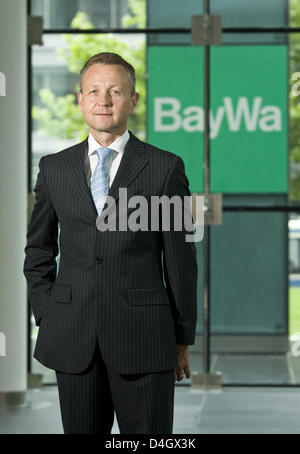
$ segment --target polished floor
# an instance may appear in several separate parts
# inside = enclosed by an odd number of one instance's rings
[[[285,388],[281,387],[224,387],[219,390],[210,390],[194,389],[189,386],[175,386],[175,395],[174,434],[300,434],[300,387]],[[60,416],[57,386],[44,385],[40,388],[27,390],[27,402],[20,407],[0,408],[0,434],[63,434]],[[112,434],[119,434],[117,422],[115,418]]]

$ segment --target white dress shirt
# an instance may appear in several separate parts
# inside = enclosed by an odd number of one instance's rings
[[[124,133],[107,147],[113,149],[116,153],[112,153],[106,161],[107,168],[109,177],[109,186],[110,188],[114,179],[118,169],[124,152],[125,146],[128,142],[130,135],[127,129]],[[88,140],[88,158],[90,167],[89,178],[89,186],[91,182],[92,176],[96,168],[98,162],[98,158],[97,154],[95,150],[102,147],[92,135],[93,134],[89,133]]]

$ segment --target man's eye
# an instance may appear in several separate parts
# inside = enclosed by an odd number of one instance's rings
[[[114,94],[119,94],[120,93],[119,90],[115,89],[111,90],[111,93]]]
[[[95,94],[96,92],[95,88],[93,91],[92,89],[89,93]]]

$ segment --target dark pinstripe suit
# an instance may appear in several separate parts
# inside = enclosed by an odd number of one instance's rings
[[[176,344],[194,344],[196,321],[197,265],[195,244],[185,241],[185,231],[172,231],[172,221],[170,231],[112,231],[100,232],[96,227],[97,212],[85,176],[84,160],[87,150],[87,140],[77,145],[57,153],[43,157],[40,161],[40,168],[35,189],[36,201],[28,231],[24,272],[28,283],[29,297],[36,323],[40,327],[34,355],[42,364],[63,374],[80,374],[88,368],[94,355],[97,342],[100,348],[100,356],[109,371],[115,371],[119,374],[147,374],[162,371],[172,370],[178,366]],[[127,188],[127,198],[136,195],[143,195],[149,202],[152,195],[182,196],[190,194],[182,159],[176,155],[140,141],[130,131],[130,137],[109,193],[117,202],[120,188]],[[58,273],[55,258],[58,253],[58,236],[60,249],[60,260]]]

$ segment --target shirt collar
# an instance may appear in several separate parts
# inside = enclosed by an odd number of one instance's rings
[[[126,131],[119,137],[113,142],[109,145],[109,147],[119,153],[123,153],[125,148],[126,144],[130,137],[128,129],[126,129]],[[89,156],[96,151],[95,150],[102,147],[93,136],[90,132],[89,134],[88,139],[88,156]]]

